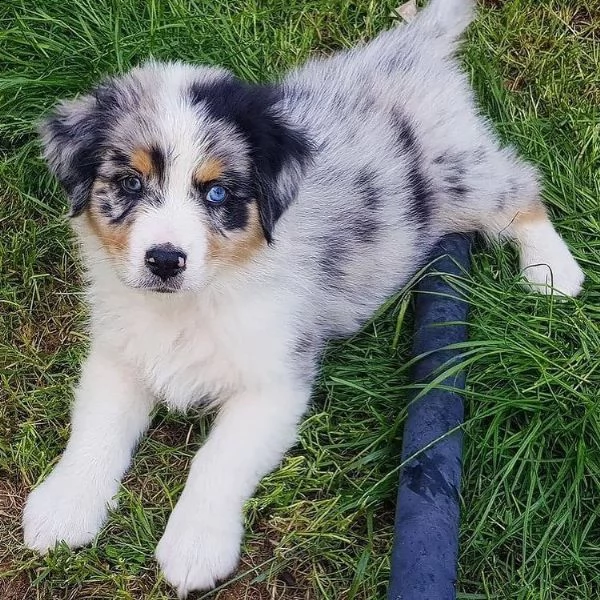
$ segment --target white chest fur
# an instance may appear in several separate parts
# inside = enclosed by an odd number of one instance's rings
[[[285,376],[287,351],[292,339],[288,313],[281,310],[285,303],[278,302],[270,293],[255,293],[241,297],[200,297],[194,294],[157,296],[134,292],[112,296],[92,297],[93,314],[92,327],[93,339],[108,343],[121,358],[135,368],[144,384],[161,400],[173,408],[183,410],[192,404],[210,400],[223,400],[235,390],[252,387],[260,388],[273,378]]]

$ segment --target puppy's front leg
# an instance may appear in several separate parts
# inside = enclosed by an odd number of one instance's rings
[[[165,532],[156,549],[156,556],[166,578],[182,596],[193,590],[212,588],[218,580],[230,574],[237,565],[243,532],[243,504],[252,494],[261,478],[275,467],[295,440],[298,422],[306,408],[310,393],[308,386],[299,384],[295,389],[292,385],[273,386],[268,389],[242,392],[229,399],[221,409],[209,438],[194,459],[186,486],[168,522]]]
[[[24,540],[28,547],[44,553],[62,539],[72,548],[86,544],[96,536],[107,516],[108,508],[114,505],[114,497],[118,490],[121,479],[129,465],[135,444],[148,425],[153,402],[152,398],[137,380],[133,372],[107,351],[93,348],[84,366],[79,385],[75,392],[75,401],[72,413],[72,432],[66,449],[57,465],[46,480],[30,494],[23,515]]]

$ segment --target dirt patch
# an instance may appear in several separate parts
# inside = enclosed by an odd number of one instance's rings
[[[570,19],[569,24],[572,30],[583,37],[593,40],[597,40],[600,39],[600,9],[590,9],[586,7],[578,7],[573,13]]]
[[[233,582],[216,595],[216,600],[270,600],[273,598],[266,581],[253,582],[257,575],[268,569],[268,564],[273,555],[273,546],[269,541],[266,535],[261,542],[251,544],[247,551],[242,553],[241,561],[236,573],[230,577],[234,579],[245,573],[246,575],[237,581]]]
[[[593,22],[593,18],[590,10],[586,7],[578,7],[574,12],[570,20],[570,25],[577,31],[587,28],[591,26]]]
[[[522,90],[526,87],[527,83],[523,73],[517,69],[510,67],[508,75],[504,82],[506,88],[513,92],[518,92]]]
[[[506,2],[506,0],[480,0],[480,5],[486,8],[491,9],[499,9],[503,7]]]
[[[268,521],[254,526],[254,531],[260,531],[260,540],[250,544],[245,553],[243,553],[240,566],[231,579],[244,575],[241,579],[233,582],[215,596],[215,600],[316,600],[312,588],[300,570],[296,571],[293,566],[278,572],[268,573],[280,536],[278,532],[269,527]],[[260,574],[262,576],[260,581],[255,581]]]
[[[219,600],[271,600],[272,597],[269,592],[266,585],[261,583],[255,586],[239,581],[229,588],[220,593],[215,597]]]
[[[29,600],[35,597],[34,592],[31,587],[29,580],[25,574],[22,572],[17,574],[13,578],[5,580],[0,579],[0,597],[3,600]],[[0,577],[2,577],[2,572],[4,569],[3,565],[0,565]]]
[[[190,441],[194,441],[195,432],[193,430],[194,422],[191,418],[190,420],[179,422],[159,422],[154,424],[148,433],[148,439],[153,440],[170,447],[175,448],[187,447]]]
[[[482,6],[484,8],[493,9],[497,9],[504,8],[504,4],[505,5],[507,0],[479,0],[479,6]]]
[[[23,572],[14,572],[15,566],[9,550],[20,543],[20,517],[25,498],[25,490],[5,477],[5,473],[0,473],[0,538],[2,542],[0,546],[0,599],[5,600],[27,600],[35,598],[28,576]]]
[[[16,537],[20,526],[20,517],[25,500],[26,494],[24,488],[6,477],[6,473],[0,472],[0,539],[2,543],[0,546],[0,563],[4,562],[4,553],[9,545],[8,542]]]

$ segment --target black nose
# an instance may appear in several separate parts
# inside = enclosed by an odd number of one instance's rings
[[[150,271],[162,279],[165,280],[175,276],[184,270],[186,266],[186,255],[171,244],[163,244],[158,246],[153,247],[146,252],[145,258],[145,262]]]

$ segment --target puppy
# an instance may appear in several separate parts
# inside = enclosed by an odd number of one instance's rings
[[[433,0],[412,24],[383,33],[368,45],[307,63],[272,85],[250,85],[222,69],[153,62],[101,84],[92,94],[61,103],[41,126],[45,159],[66,190],[88,277],[91,347],[76,388],[70,441],[54,471],[29,497],[24,514],[24,540],[29,547],[44,553],[62,539],[72,548],[89,543],[104,524],[135,447],[157,401],[179,411],[200,403],[220,408],[211,435],[193,460],[188,480],[155,552],[167,580],[183,595],[192,590],[210,588],[236,568],[243,531],[242,507],[264,475],[276,467],[295,439],[297,427],[309,401],[318,358],[327,339],[354,334],[386,298],[404,286],[443,234],[478,230],[489,238],[516,242],[525,279],[533,289],[577,295],[584,275],[551,224],[540,198],[539,175],[510,148],[502,147],[478,112],[466,78],[453,57],[457,41],[473,15],[471,0]]]

